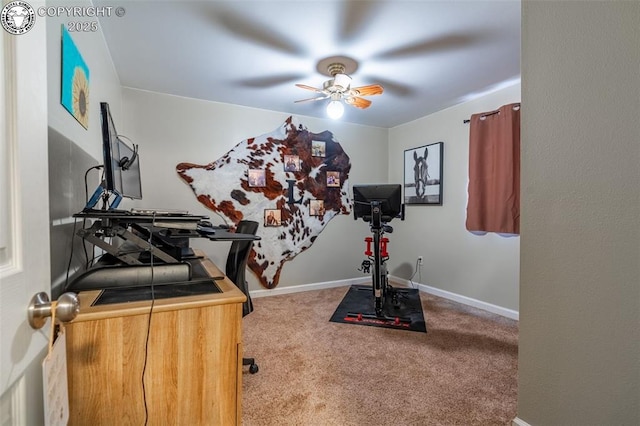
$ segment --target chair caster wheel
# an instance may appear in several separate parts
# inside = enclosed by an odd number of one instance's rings
[[[249,366],[249,370],[250,374],[254,374],[258,372],[259,370],[258,365],[256,364],[252,364]]]

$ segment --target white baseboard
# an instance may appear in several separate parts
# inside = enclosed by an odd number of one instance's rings
[[[519,312],[465,296],[443,290],[423,284],[414,282],[413,286],[421,291],[466,305],[480,309],[505,317],[516,320],[519,320]],[[394,276],[390,276],[390,281],[400,283],[407,286],[411,286],[411,281]]]
[[[365,284],[370,282],[371,278],[367,276],[363,277],[349,279],[324,282],[283,287],[279,287],[272,289],[251,290],[250,293],[251,298],[280,295],[307,291],[324,289],[344,286],[348,286],[360,284]]]
[[[530,424],[516,417],[512,421],[512,426],[531,426]]]
[[[464,296],[419,283],[414,283],[414,287],[427,293],[480,309],[515,320],[519,320],[519,312],[475,299]],[[368,275],[363,277],[333,281],[292,286],[282,287],[278,287],[274,289],[263,289],[250,291],[250,296],[254,298],[286,294],[337,287],[371,283],[371,279]],[[412,284],[407,280],[390,275],[390,281],[408,286]],[[526,424],[521,425],[526,426]]]

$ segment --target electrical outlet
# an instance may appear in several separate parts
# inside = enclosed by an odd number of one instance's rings
[[[418,259],[418,265],[423,265],[423,256],[419,256]]]

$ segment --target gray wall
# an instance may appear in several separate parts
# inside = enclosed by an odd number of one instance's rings
[[[52,194],[52,253],[58,253],[52,260],[52,283],[64,281],[67,265],[72,225],[70,215],[84,205],[85,194],[81,179],[92,158],[102,164],[99,101],[109,101],[118,132],[140,145],[144,197],[142,201],[123,200],[120,207],[125,209],[136,206],[186,209],[194,213],[210,215],[214,223],[220,220],[198,203],[189,187],[176,176],[175,165],[180,162],[208,163],[218,158],[243,139],[272,131],[287,118],[288,114],[147,92],[121,87],[101,34],[74,34],[74,38],[91,70],[90,115],[89,130],[82,128],[60,104],[60,23],[52,22],[48,29],[48,79],[50,146]],[[415,259],[419,254],[425,256],[425,264],[417,282],[518,311],[518,238],[507,239],[493,235],[477,237],[464,232],[463,219],[466,197],[468,126],[461,122],[471,114],[519,100],[519,84],[391,130],[306,117],[297,117],[312,131],[331,130],[352,159],[349,185],[361,183],[382,183],[402,180],[402,150],[438,140],[445,141],[445,205],[441,207],[412,207],[405,223],[398,223],[390,245],[392,274],[405,278],[412,276]],[[367,225],[349,215],[334,218],[311,248],[284,265],[279,286],[284,287],[363,277],[357,269],[363,258],[364,238],[370,235]],[[204,250],[217,264],[224,264],[229,244],[194,240],[193,245]],[[89,177],[89,192],[98,184],[98,173],[92,172]],[[262,289],[258,281],[249,275],[251,290]],[[463,271],[456,266],[461,263],[468,265]]]
[[[140,205],[145,207],[187,209],[190,213],[209,215],[213,223],[221,223],[221,219],[197,201],[190,187],[179,178],[174,168],[181,162],[206,164],[219,158],[244,139],[273,131],[283,123],[289,115],[270,111],[179,97],[130,89],[123,89],[123,108],[126,113],[122,118],[122,133],[139,145],[144,199],[138,202],[123,201],[121,208]],[[365,222],[355,222],[352,215],[341,215],[332,219],[310,248],[284,264],[277,288],[346,279],[363,276],[356,270],[363,258],[363,239],[369,233]],[[386,159],[388,130],[333,121],[297,116],[298,120],[314,133],[330,129],[352,161],[352,167],[349,177],[349,187],[355,183],[386,182],[388,173]],[[205,251],[216,264],[224,266],[230,243],[194,239],[192,245]],[[249,289],[263,289],[254,276],[248,273]]]
[[[504,237],[491,232],[485,235],[475,235],[465,230],[467,197],[469,142],[469,125],[462,122],[475,113],[494,110],[503,105],[520,101],[520,83],[511,85],[390,130],[389,147],[389,182],[403,183],[404,150],[442,141],[444,145],[443,184],[443,206],[414,205],[406,207],[406,220],[395,224],[390,244],[392,256],[389,264],[393,275],[407,279],[413,274],[418,256],[424,256],[424,265],[414,277],[412,281],[518,312],[519,260],[520,237]]]
[[[518,418],[532,425],[640,425],[640,88],[640,2],[546,2],[524,1],[522,25],[522,199]]]
[[[394,221],[395,232],[390,235],[390,270],[393,275],[407,279],[412,275],[416,256],[426,256],[421,276],[416,275],[414,280],[457,294],[516,311],[518,306],[519,238],[506,238],[493,234],[477,237],[463,230],[466,198],[468,143],[468,125],[462,122],[473,113],[494,109],[504,104],[520,101],[520,85],[516,84],[405,125],[390,130],[306,117],[297,118],[312,131],[331,130],[351,158],[350,184],[401,182],[403,171],[403,150],[441,140],[445,142],[444,207],[409,207],[406,222]],[[172,96],[124,88],[122,126],[120,131],[140,145],[143,186],[143,200],[138,202],[123,201],[122,208],[137,206],[186,209],[193,213],[209,215],[214,223],[221,221],[196,200],[190,188],[176,176],[175,167],[179,162],[208,163],[218,158],[243,139],[272,131],[284,121],[288,114]],[[311,248],[285,264],[278,288],[363,277],[357,269],[364,257],[364,238],[370,235],[368,227],[362,220],[357,222],[350,216],[337,216],[331,221]],[[193,245],[204,250],[217,263],[223,266],[229,244],[192,240]],[[263,289],[250,273],[249,282],[251,290]]]
[[[71,282],[75,274],[85,270],[89,260],[92,256],[92,245],[83,241],[76,233],[83,225],[82,220],[74,219],[72,215],[82,210],[85,205],[85,188],[83,178],[86,170],[101,163],[88,154],[75,143],[49,127],[48,132],[49,192],[50,244],[52,301],[56,299],[63,293],[67,282]],[[93,192],[95,186],[88,188],[89,194]],[[94,170],[93,175],[98,175]]]
[[[61,25],[66,24],[69,19],[63,18],[47,17],[47,61],[48,65],[47,80],[48,108],[48,125],[62,136],[73,142],[102,164],[102,146],[99,102],[108,102],[114,114],[120,116],[121,104],[121,86],[104,39],[102,32],[71,32],[70,34],[90,71],[89,108],[89,125],[87,130],[81,126],[75,119],[60,103],[61,83]],[[68,1],[56,0],[55,6],[91,6],[91,1],[87,0]]]
[[[71,36],[90,70],[89,113],[89,125],[87,130],[60,104],[61,80],[61,26],[67,22],[66,18],[47,17],[47,81],[48,125],[49,191],[51,273],[52,297],[56,298],[60,294],[66,280],[68,270],[71,279],[75,271],[81,270],[86,263],[86,258],[91,256],[90,250],[85,254],[80,238],[74,235],[74,229],[78,229],[82,225],[81,221],[75,224],[72,215],[82,209],[86,202],[84,175],[88,168],[103,163],[100,110],[99,103],[105,101],[119,117],[121,108],[121,86],[103,37],[102,32],[71,32]],[[100,172],[94,170],[88,174],[88,190],[90,195],[100,182]],[[91,6],[91,1],[57,1],[55,5],[84,6]]]

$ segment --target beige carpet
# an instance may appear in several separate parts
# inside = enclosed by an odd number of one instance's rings
[[[244,318],[244,340],[245,355],[255,357],[260,369],[256,375],[249,374],[246,366],[243,376],[243,426],[272,425],[395,425],[508,425],[516,415],[518,322],[423,293],[421,297],[428,333],[329,322],[329,319],[347,291],[348,286],[328,289],[253,299],[254,312]]]

